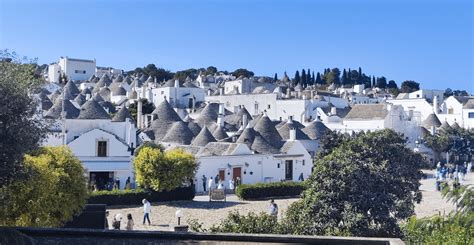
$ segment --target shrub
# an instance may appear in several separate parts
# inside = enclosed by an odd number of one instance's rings
[[[236,195],[241,199],[246,200],[266,198],[276,197],[295,196],[299,196],[305,188],[304,182],[275,182],[273,183],[267,183],[247,184],[243,184],[238,186],[236,190]]]
[[[66,222],[82,211],[88,195],[86,180],[83,174],[84,170],[80,161],[76,158],[68,147],[60,146],[62,147],[44,147],[24,157],[24,166],[29,169],[30,175],[25,179],[19,179],[6,186],[0,187],[0,226],[24,226],[47,227],[59,227]],[[4,197],[8,202],[2,202]]]
[[[118,205],[140,205],[143,199],[146,199],[151,202],[173,201],[182,200],[191,200],[194,198],[195,194],[194,186],[187,187],[183,187],[177,188],[171,191],[156,192],[154,191],[147,191],[139,189],[137,190],[122,190],[104,191],[92,192],[88,201],[89,204],[95,204]]]

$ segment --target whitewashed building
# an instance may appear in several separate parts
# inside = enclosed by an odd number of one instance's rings
[[[48,68],[48,80],[51,82],[58,83],[61,75],[63,74],[68,78],[66,79],[76,81],[82,80],[86,80],[95,74],[96,68],[96,60],[91,60],[71,58],[67,57],[60,57],[59,62],[51,65]]]

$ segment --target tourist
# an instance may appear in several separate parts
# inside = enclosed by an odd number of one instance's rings
[[[120,224],[122,219],[122,215],[120,214],[116,214],[114,217],[113,224],[112,222],[112,227],[116,230],[120,230]]]
[[[298,179],[300,181],[304,181],[303,173],[301,173]]]
[[[273,215],[273,216],[277,217],[278,213],[278,207],[276,203],[275,203],[273,199],[271,199],[269,209],[268,211],[269,215]]]
[[[472,162],[469,162],[467,165],[467,172],[472,172]]]
[[[224,189],[224,186],[223,181],[219,181],[217,188],[218,189]]]
[[[125,185],[125,189],[128,190],[132,189],[131,188],[131,181],[130,176],[129,176],[126,181]]]
[[[229,188],[232,192],[233,191],[235,187],[234,185],[234,181],[235,180],[231,179],[229,181]]]
[[[127,216],[127,219],[126,230],[133,230],[134,223],[132,217],[133,216],[129,213]]]
[[[236,186],[239,186],[241,184],[241,180],[240,177],[237,177],[236,180]]]
[[[209,178],[208,185],[209,193],[212,189],[213,185],[214,181],[213,182],[213,177],[212,176]]]
[[[214,182],[215,181],[216,186],[217,186],[220,180],[220,178],[218,174],[215,176]]]
[[[144,210],[143,225],[145,225],[145,221],[147,220],[148,221],[148,225],[151,225],[151,222],[149,216],[151,212],[151,204],[147,201],[149,200],[143,199],[142,201]]]
[[[202,177],[203,188],[204,192],[206,192],[206,188],[207,178],[204,174]]]
[[[105,229],[109,229],[109,226],[108,221],[109,211],[106,211],[105,216]]]

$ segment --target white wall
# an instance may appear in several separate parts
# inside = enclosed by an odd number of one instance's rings
[[[95,74],[96,66],[96,61],[94,60],[87,60],[70,58],[66,56],[67,57],[61,57],[58,63],[61,68],[62,72],[67,76],[69,80],[86,80],[90,78],[91,76]]]
[[[204,102],[205,93],[202,88],[198,88],[178,87],[179,88],[171,87],[164,87],[162,88],[152,88],[151,93],[153,103],[157,106],[166,99],[171,104],[176,107],[177,106],[181,108],[188,108],[189,99],[194,98],[195,102]]]

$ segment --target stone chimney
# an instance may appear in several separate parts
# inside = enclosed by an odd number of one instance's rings
[[[220,95],[224,95],[224,88],[220,87],[219,89],[219,93]]]
[[[177,78],[174,82],[174,87],[177,88],[179,87],[179,81]]]
[[[219,112],[218,110],[219,114],[220,115],[224,115],[225,114],[225,110],[224,105],[223,103],[219,103]]]
[[[85,98],[86,100],[90,100],[91,98],[91,94],[86,94]]]
[[[439,108],[438,101],[438,97],[436,94],[433,99],[433,112],[436,114],[438,114]]]
[[[143,104],[142,102],[142,98],[140,98],[138,99],[137,110],[137,128],[140,129],[141,129],[143,124],[142,119],[142,108]]]
[[[336,115],[337,113],[337,109],[334,105],[332,108],[331,106],[331,115]]]
[[[295,128],[291,128],[289,131],[289,140],[291,141],[295,141],[296,139],[296,130]]]

